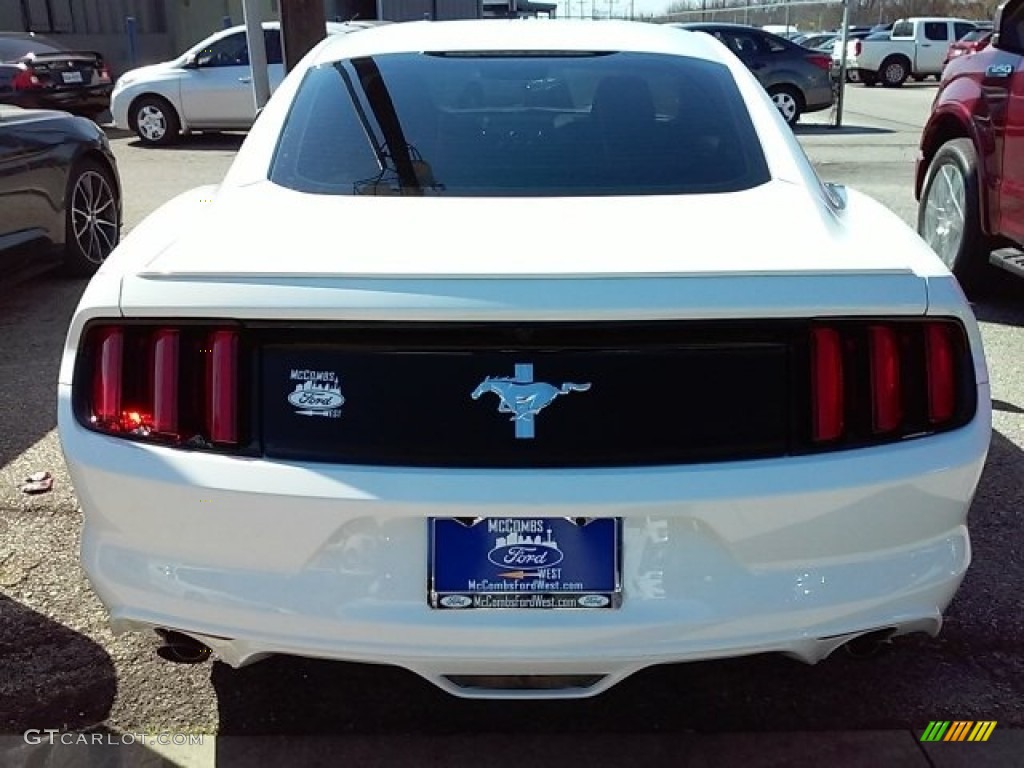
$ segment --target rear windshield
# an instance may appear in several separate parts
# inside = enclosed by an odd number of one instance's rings
[[[991,34],[989,30],[978,29],[967,33],[960,39],[960,42],[968,43],[975,42],[983,39]]]
[[[735,192],[767,182],[770,174],[756,133],[730,71],[720,64],[677,56],[625,53],[516,54],[392,54],[334,62],[310,69],[300,86],[278,144],[270,174],[272,182],[301,191],[328,194],[498,196],[623,195]]]
[[[22,58],[31,53],[46,54],[63,51],[62,47],[51,41],[41,38],[0,38],[0,61],[14,61]]]

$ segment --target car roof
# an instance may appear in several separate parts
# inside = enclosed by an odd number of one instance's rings
[[[313,63],[317,64],[355,56],[432,51],[461,52],[488,51],[625,51],[682,55],[726,64],[727,50],[707,35],[686,33],[670,26],[627,21],[485,19],[487,20],[418,21],[372,27],[358,34],[331,37],[321,45]]]

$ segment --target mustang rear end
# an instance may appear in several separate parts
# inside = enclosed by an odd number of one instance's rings
[[[461,696],[590,696],[649,665],[775,651],[813,663],[852,639],[935,631],[971,560],[966,515],[985,459],[991,429],[988,379],[975,321],[953,278],[918,237],[891,214],[863,196],[822,187],[757,82],[711,38],[629,24],[556,25],[483,23],[470,51],[463,24],[392,25],[326,43],[278,90],[219,190],[197,190],[172,201],[132,233],[91,283],[72,322],[60,375],[58,427],[85,517],[82,563],[118,629],[160,628],[197,641],[234,666],[276,653],[400,665]],[[615,72],[662,73],[652,89],[708,65],[703,78],[682,77],[680,99],[698,81],[734,120],[681,144],[680,186],[666,178],[663,153],[645,166],[646,140],[617,146],[629,163],[589,164],[625,131],[650,131],[650,143],[700,126],[665,100],[648,126],[615,124],[629,113],[603,115],[603,99],[635,97],[636,82]],[[320,112],[330,119],[320,138],[356,130],[376,177],[343,153],[329,169],[302,154]],[[431,109],[402,99],[402,74],[421,70],[439,83]],[[342,95],[365,89],[349,117],[303,100],[305,87]],[[470,128],[455,147],[428,147],[437,118]],[[770,242],[768,231],[802,231],[799,250]],[[574,138],[541,164],[530,165],[564,129]],[[583,91],[602,75],[586,109],[557,101]],[[392,149],[415,142],[416,150],[391,167]],[[623,44],[644,54],[597,54]]]

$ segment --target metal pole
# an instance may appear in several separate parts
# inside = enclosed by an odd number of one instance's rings
[[[137,26],[136,19],[130,15],[125,18],[125,25],[128,42],[128,52],[130,68],[137,68]]]
[[[844,0],[843,4],[842,25],[839,43],[840,49],[840,61],[838,90],[836,104],[836,119],[834,127],[838,128],[842,126],[847,67],[846,69],[847,48],[849,40],[849,30],[850,0]]]
[[[785,9],[785,28],[786,34],[788,37],[790,30],[790,7],[789,0],[786,0]]]
[[[270,91],[266,51],[261,14],[261,0],[243,0],[242,4],[244,17],[255,105],[257,111],[263,108],[269,99]]]

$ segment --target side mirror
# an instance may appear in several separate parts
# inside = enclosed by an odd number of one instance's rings
[[[186,69],[199,69],[198,57],[196,53],[189,53],[186,57],[184,62],[182,66]]]
[[[1024,0],[1005,0],[997,9],[994,20],[994,31],[991,43],[993,47],[1013,53],[1024,54]]]

